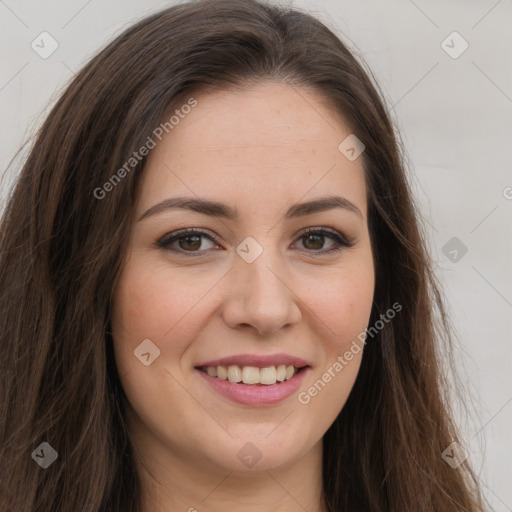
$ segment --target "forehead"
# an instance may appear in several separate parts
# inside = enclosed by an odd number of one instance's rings
[[[311,90],[281,83],[263,82],[241,90],[226,90],[196,95],[197,105],[191,109],[184,109],[179,120],[150,153],[144,173],[139,211],[150,206],[152,202],[164,199],[170,195],[193,194],[203,196],[221,196],[223,200],[242,206],[258,200],[260,208],[262,202],[295,201],[307,194],[312,196],[338,192],[358,203],[363,213],[366,207],[364,175],[361,157],[351,162],[338,149],[339,144],[352,132],[339,114],[320,96]]]

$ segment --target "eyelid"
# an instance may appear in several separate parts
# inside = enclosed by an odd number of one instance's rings
[[[186,251],[170,249],[169,246],[176,241],[189,235],[197,235],[206,237],[216,244],[222,246],[220,238],[213,233],[202,228],[184,228],[182,229],[168,233],[156,241],[155,244],[158,248],[180,254],[186,256],[198,256],[209,252],[209,250],[197,251]],[[334,248],[315,251],[305,251],[310,254],[319,256],[335,252],[343,248],[351,248],[355,243],[355,238],[348,237],[343,233],[336,229],[325,226],[312,226],[300,231],[293,236],[297,241],[309,234],[317,234],[330,238],[336,242],[337,246]]]
[[[212,233],[201,228],[184,228],[179,230],[171,232],[166,234],[155,242],[156,245],[161,248],[166,249],[166,247],[175,241],[190,234],[202,235],[210,239],[218,245],[221,245],[221,241],[219,237]],[[198,254],[201,252],[206,252],[204,251],[199,251]]]
[[[317,227],[313,227],[307,228],[298,235],[298,238],[300,238],[311,233],[320,233],[323,235],[328,235],[335,239],[339,239],[342,244],[348,247],[352,247],[355,243],[355,238],[351,238],[347,236],[342,232],[336,229],[325,226],[321,226]]]

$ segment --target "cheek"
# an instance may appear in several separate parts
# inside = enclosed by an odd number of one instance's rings
[[[340,412],[349,396],[358,374],[364,349],[363,343],[371,312],[374,292],[374,276],[372,255],[368,245],[364,250],[352,254],[352,257],[347,259],[344,265],[334,269],[330,277],[319,282],[312,303],[317,320],[316,331],[321,332],[322,360],[314,379],[309,382],[298,398],[299,403],[321,418],[326,429]]]
[[[337,272],[326,286],[318,288],[313,302],[317,319],[316,331],[320,334],[323,351],[320,363],[314,375],[301,390],[297,398],[299,405],[319,420],[315,428],[323,432],[330,426],[344,406],[352,389],[358,374],[364,349],[363,343],[365,330],[368,325],[373,299],[374,279],[371,267],[362,266],[360,272],[355,272],[355,267],[351,267],[351,272]]]
[[[317,301],[318,314],[324,320],[326,325],[330,327],[330,334],[342,338],[346,338],[347,334],[351,333],[352,329],[357,327],[366,326],[370,314],[373,296],[373,286],[359,281],[355,282],[351,277],[344,279],[339,279],[337,283],[334,280],[329,287],[320,294]]]
[[[371,256],[365,255],[352,264],[334,270],[332,274],[317,284],[311,304],[317,317],[324,326],[324,345],[327,353],[332,358],[334,352],[344,351],[346,346],[351,344],[367,327],[372,307],[374,291],[374,274]]]
[[[113,319],[121,338],[128,336],[134,340],[154,337],[159,339],[176,324],[191,307],[190,303],[194,300],[193,294],[181,286],[175,275],[167,276],[165,271],[150,263],[145,262],[143,258],[134,257],[125,267],[114,295]]]
[[[162,351],[162,333],[168,331],[176,321],[174,317],[178,315],[179,301],[172,302],[172,290],[156,280],[154,272],[148,271],[147,266],[143,267],[135,260],[128,263],[124,268],[117,287],[114,293],[112,319],[113,338],[117,364],[122,374],[139,364],[133,352],[144,340],[149,339]],[[163,304],[167,306],[164,310]]]
[[[184,269],[177,271],[158,262],[150,262],[136,254],[125,267],[114,294],[112,318],[113,337],[117,361],[122,370],[130,370],[139,363],[132,352],[146,339],[150,339],[160,350],[161,363],[165,358],[166,363],[179,362],[181,357],[200,329],[206,315],[203,305],[207,302],[202,300],[215,285],[219,278],[214,272],[200,277],[194,276]]]

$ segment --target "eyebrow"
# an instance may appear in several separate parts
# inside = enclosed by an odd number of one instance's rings
[[[223,203],[202,198],[180,197],[169,198],[151,207],[140,216],[139,221],[166,210],[173,209],[182,209],[187,210],[205,215],[220,217],[230,220],[235,220],[240,217],[240,212],[236,207],[232,207]],[[290,207],[284,216],[285,219],[290,219],[325,211],[336,208],[341,208],[357,215],[362,219],[363,216],[359,208],[353,203],[347,199],[340,196],[329,196],[310,201],[296,204]]]

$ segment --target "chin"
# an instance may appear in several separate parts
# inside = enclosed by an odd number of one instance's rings
[[[236,472],[253,472],[273,470],[285,467],[298,461],[310,449],[314,442],[308,443],[287,431],[285,435],[268,434],[273,430],[268,428],[264,435],[256,435],[248,429],[245,435],[238,435],[228,439],[223,443],[213,443],[208,446],[209,450],[215,445],[215,452],[208,454],[214,464],[225,470]]]

